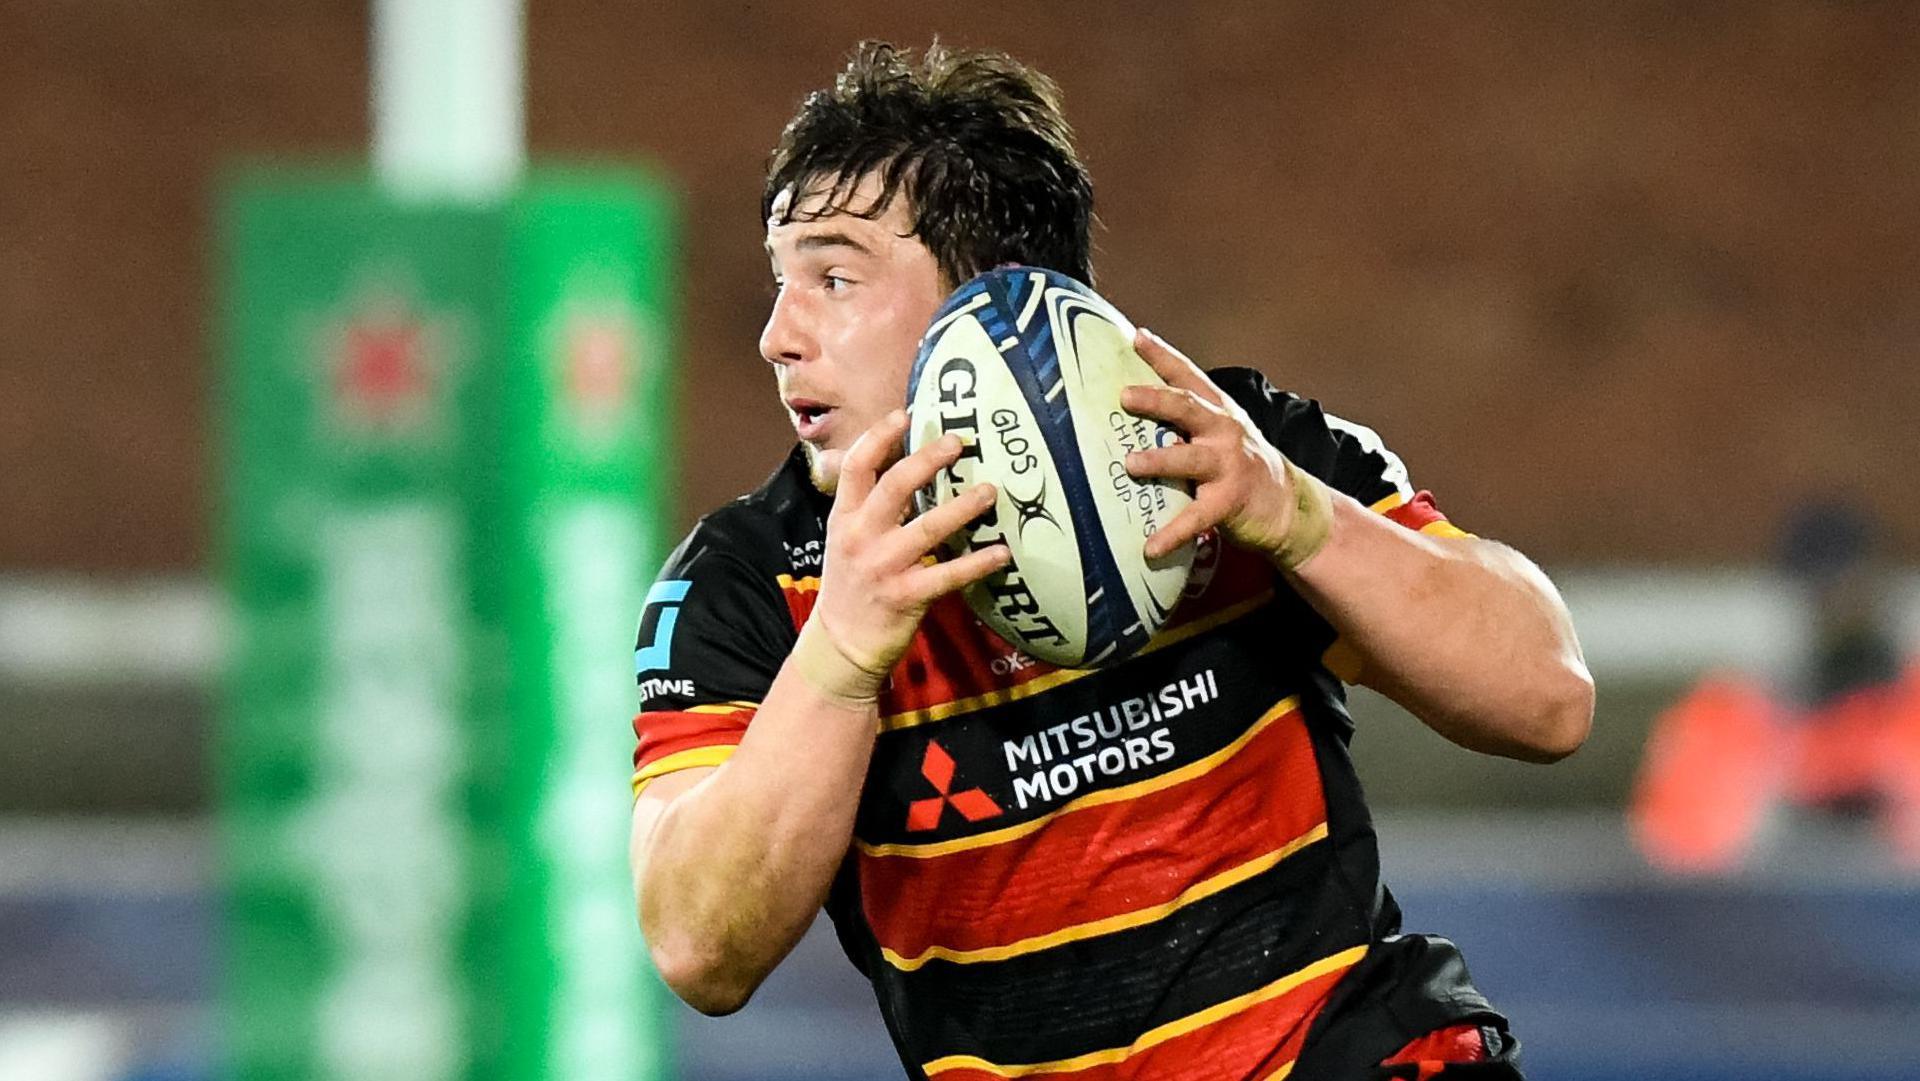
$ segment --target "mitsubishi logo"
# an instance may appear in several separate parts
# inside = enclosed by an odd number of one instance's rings
[[[915,800],[909,804],[907,822],[908,831],[929,831],[938,827],[946,806],[950,804],[969,822],[977,822],[1003,814],[1002,810],[982,789],[975,787],[955,792],[951,791],[955,770],[954,760],[938,743],[930,740],[920,770],[938,794],[934,797]]]

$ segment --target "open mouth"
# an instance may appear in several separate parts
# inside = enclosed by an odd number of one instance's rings
[[[794,399],[786,403],[794,419],[794,425],[801,440],[814,440],[823,434],[834,411],[832,406],[817,401],[805,399]]]

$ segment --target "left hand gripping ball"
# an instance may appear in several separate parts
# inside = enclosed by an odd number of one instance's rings
[[[945,302],[923,338],[909,381],[908,453],[952,431],[966,444],[958,461],[915,497],[921,512],[984,480],[1000,491],[995,507],[948,542],[954,553],[1005,542],[1013,562],[963,593],[970,607],[989,627],[1030,655],[1067,668],[1112,664],[1139,649],[1166,622],[1186,583],[1193,557],[1192,544],[1151,562],[1144,556],[1144,540],[1192,501],[1184,482],[1134,479],[1123,465],[1127,453],[1179,440],[1174,430],[1122,410],[1119,394],[1126,385],[1163,383],[1133,348],[1134,326],[1086,285],[1052,271],[1014,266],[987,272],[966,283]]]

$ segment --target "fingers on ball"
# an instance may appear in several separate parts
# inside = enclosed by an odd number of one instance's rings
[[[882,500],[886,509],[896,515],[902,514],[913,493],[927,486],[941,470],[953,464],[965,447],[958,437],[948,434],[920,448],[894,465],[881,475],[875,488],[876,496]]]
[[[1193,391],[1182,387],[1135,385],[1123,389],[1122,404],[1130,413],[1170,423],[1189,435],[1204,428],[1208,422],[1220,414],[1218,408]]]
[[[956,591],[983,579],[1011,563],[1011,551],[1005,544],[995,544],[984,548],[970,551],[954,558],[919,568],[914,572],[928,591],[926,596],[935,597]]]
[[[1188,357],[1154,332],[1143,327],[1137,330],[1134,349],[1157,373],[1171,385],[1195,390],[1213,385],[1204,372]]]
[[[906,423],[905,410],[895,410],[860,435],[849,448],[841,463],[837,493],[839,497],[855,504],[863,502],[881,474],[897,453]]]
[[[1129,474],[1138,477],[1160,477],[1199,480],[1212,476],[1216,469],[1216,456],[1208,447],[1190,443],[1177,443],[1166,446],[1127,453],[1125,464]]]
[[[1149,558],[1159,558],[1177,549],[1217,523],[1218,517],[1213,511],[1200,502],[1195,502],[1182,509],[1174,518],[1147,539],[1144,550]]]
[[[998,492],[992,484],[982,482],[918,516],[904,527],[909,540],[909,549],[904,554],[911,558],[926,554],[982,516],[993,504]]]

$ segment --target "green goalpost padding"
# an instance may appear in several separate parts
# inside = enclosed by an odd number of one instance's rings
[[[224,888],[223,1027],[228,1076],[243,1081],[642,1081],[666,1077],[665,998],[643,960],[626,861],[633,627],[663,547],[671,498],[673,218],[667,190],[637,174],[537,170],[509,196],[487,205],[395,201],[367,178],[344,171],[262,169],[231,184],[222,209],[222,368],[218,385],[220,572],[231,611],[218,753]]]

